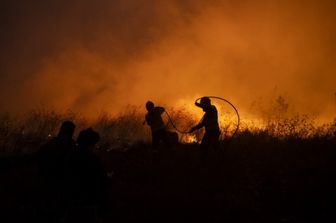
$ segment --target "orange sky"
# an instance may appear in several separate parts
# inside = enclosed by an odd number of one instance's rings
[[[3,33],[0,38],[2,51],[0,65],[1,95],[0,106],[2,111],[24,112],[37,106],[43,106],[61,109],[71,109],[86,115],[96,114],[101,111],[107,111],[113,114],[121,111],[128,105],[142,106],[148,99],[168,107],[178,107],[184,104],[193,104],[195,98],[204,95],[215,95],[226,98],[236,105],[245,118],[259,113],[251,107],[254,102],[267,103],[279,95],[283,95],[295,111],[314,115],[316,117],[329,120],[335,117],[336,109],[336,42],[335,7],[333,1],[267,1],[245,0],[240,1],[226,0],[179,0],[164,1],[150,0],[134,0],[64,1],[23,1],[6,1],[1,9],[1,25]]]

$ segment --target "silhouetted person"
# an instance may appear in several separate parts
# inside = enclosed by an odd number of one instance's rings
[[[167,143],[167,136],[166,127],[161,117],[162,113],[166,110],[162,107],[154,106],[154,103],[150,101],[149,100],[146,104],[147,114],[145,115],[145,119],[146,123],[150,126],[152,135],[152,144],[155,148],[161,143],[159,142]]]
[[[66,157],[76,148],[75,142],[72,138],[75,130],[75,124],[70,121],[63,122],[59,131],[58,135],[42,146],[37,155],[38,163],[39,185],[39,190],[41,194],[41,215],[48,215],[49,220],[57,218],[59,213],[62,206],[63,199],[64,185],[64,170]]]
[[[211,147],[211,145],[214,149],[218,148],[220,132],[218,121],[218,114],[217,110],[215,106],[211,104],[211,100],[207,97],[203,97],[202,99],[201,97],[200,103],[196,102],[195,105],[201,108],[202,108],[205,113],[203,117],[200,122],[189,131],[189,133],[191,133],[198,129],[202,128],[203,126],[205,129],[205,133],[202,139],[201,146],[201,147],[206,148]]]
[[[41,148],[38,153],[38,157],[39,173],[44,177],[57,180],[59,180],[55,178],[61,177],[63,174],[64,160],[67,155],[71,150],[75,149],[75,142],[72,137],[74,133],[75,128],[75,124],[70,121],[65,121],[62,125],[57,136],[53,138],[43,146]]]
[[[107,198],[107,174],[100,160],[93,151],[100,138],[99,134],[90,128],[80,132],[77,141],[77,151],[70,156],[67,165],[67,171],[68,195],[71,215],[67,217],[71,219],[72,214],[78,210],[79,215],[75,215],[76,220],[78,220],[85,216],[89,218],[92,217],[82,212],[91,212],[95,210],[100,211],[105,210]]]

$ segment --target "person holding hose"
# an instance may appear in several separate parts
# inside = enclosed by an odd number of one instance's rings
[[[211,101],[209,97],[202,97],[199,104],[196,100],[195,105],[201,108],[202,108],[205,113],[202,118],[200,122],[195,126],[190,129],[189,133],[195,132],[194,131],[204,127],[205,129],[205,133],[202,139],[201,143],[201,147],[205,149],[209,149],[207,148],[212,147],[215,149],[218,149],[220,132],[218,121],[218,114],[217,110],[215,106],[211,104]]]
[[[152,135],[152,145],[155,149],[159,146],[160,142],[162,142],[167,145],[167,134],[166,127],[163,121],[161,116],[165,111],[164,107],[155,106],[153,102],[149,100],[146,104],[147,113],[145,116],[145,122],[143,123],[147,123],[150,126]]]

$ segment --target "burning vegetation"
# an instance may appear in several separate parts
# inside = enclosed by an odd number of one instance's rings
[[[2,154],[30,153],[35,151],[42,144],[55,135],[60,124],[65,120],[74,120],[79,129],[86,127],[91,126],[101,134],[100,148],[104,150],[126,150],[135,144],[150,143],[150,132],[148,126],[143,125],[144,117],[144,109],[139,107],[130,106],[123,112],[113,116],[103,112],[94,119],[89,119],[70,111],[61,113],[45,109],[36,109],[20,117],[14,117],[8,114],[2,114],[0,120],[0,146]],[[256,119],[246,119],[243,115],[237,134],[233,136],[237,126],[237,118],[235,113],[228,107],[221,103],[217,103],[221,133],[220,140],[223,142],[233,140],[241,141],[248,136],[252,136],[257,138],[266,139],[270,137],[285,140],[292,138],[301,139],[323,138],[330,139],[335,137],[336,129],[336,125],[335,121],[327,123],[318,124],[313,118],[305,114],[290,112],[291,107],[283,97],[277,97],[274,101],[267,109],[264,107],[260,108],[260,116]],[[182,131],[186,131],[198,122],[201,117],[199,111],[190,106],[179,109],[173,108],[166,108],[174,124],[173,126],[167,115],[162,115],[169,131],[176,131],[175,127]],[[202,129],[191,134],[185,134],[179,133],[179,142],[183,144],[196,144],[200,143],[203,133]]]

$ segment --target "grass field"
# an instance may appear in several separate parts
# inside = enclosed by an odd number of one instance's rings
[[[102,115],[95,122],[90,122],[71,113],[59,114],[48,111],[34,111],[22,119],[14,119],[7,115],[2,115],[0,127],[1,148],[0,177],[1,181],[0,198],[0,207],[4,212],[3,219],[9,219],[9,222],[36,222],[38,218],[38,192],[37,169],[35,154],[39,147],[54,135],[63,120],[70,119],[76,121],[78,130],[91,126],[101,134],[102,138],[96,152],[101,159],[106,169],[110,173],[108,210],[103,222],[132,222],[140,220],[162,222],[182,221],[219,222],[335,222],[336,177],[335,122],[316,127],[309,118],[302,116],[273,120],[269,120],[264,129],[254,129],[242,128],[233,139],[224,136],[219,151],[202,151],[197,143],[190,144],[184,143],[171,147],[162,147],[158,152],[151,149],[148,129],[142,125],[143,116],[133,109],[115,118]],[[176,112],[174,118],[178,121],[187,118],[180,115],[180,120]],[[195,138],[202,137],[200,132]]]

